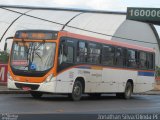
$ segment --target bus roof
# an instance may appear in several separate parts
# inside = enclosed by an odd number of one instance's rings
[[[127,48],[140,50],[143,51],[151,52],[155,52],[156,51],[152,48],[145,47],[137,45],[129,44],[130,43],[121,42],[110,40],[103,39],[97,38],[92,37],[78,34],[73,33],[65,31],[61,31],[59,32],[60,36],[63,36],[75,38],[85,40],[96,42],[101,43],[112,45],[123,47]]]

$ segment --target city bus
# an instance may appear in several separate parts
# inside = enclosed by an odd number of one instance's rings
[[[13,38],[13,42],[9,61],[8,70],[8,88],[13,89],[20,89],[29,91],[33,98],[40,98],[44,93],[67,94],[72,100],[76,101],[80,100],[83,94],[87,94],[92,97],[98,97],[102,94],[110,93],[114,93],[119,98],[130,99],[132,94],[135,93],[145,92],[153,89],[155,82],[155,53],[154,49],[131,44],[109,40],[96,38],[73,33],[65,31],[39,30],[18,30]]]

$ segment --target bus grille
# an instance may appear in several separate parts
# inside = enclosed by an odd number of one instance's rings
[[[39,85],[29,84],[17,83],[15,83],[16,87],[22,89],[24,87],[28,87],[32,89],[30,90],[37,90],[39,87]]]

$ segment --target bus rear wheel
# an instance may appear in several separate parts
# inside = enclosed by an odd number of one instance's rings
[[[79,101],[81,99],[82,93],[82,83],[79,81],[75,81],[74,86],[73,84],[73,89],[71,94],[69,94],[69,97],[74,101]]]
[[[43,93],[41,92],[34,91],[30,91],[31,96],[36,99],[38,99],[42,97]]]
[[[116,97],[126,99],[130,99],[133,91],[133,86],[131,82],[127,82],[124,93],[116,93]]]

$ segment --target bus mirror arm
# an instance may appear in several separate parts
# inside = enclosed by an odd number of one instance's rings
[[[7,37],[5,40],[4,51],[7,52],[7,40],[9,39],[13,39],[13,37]]]

